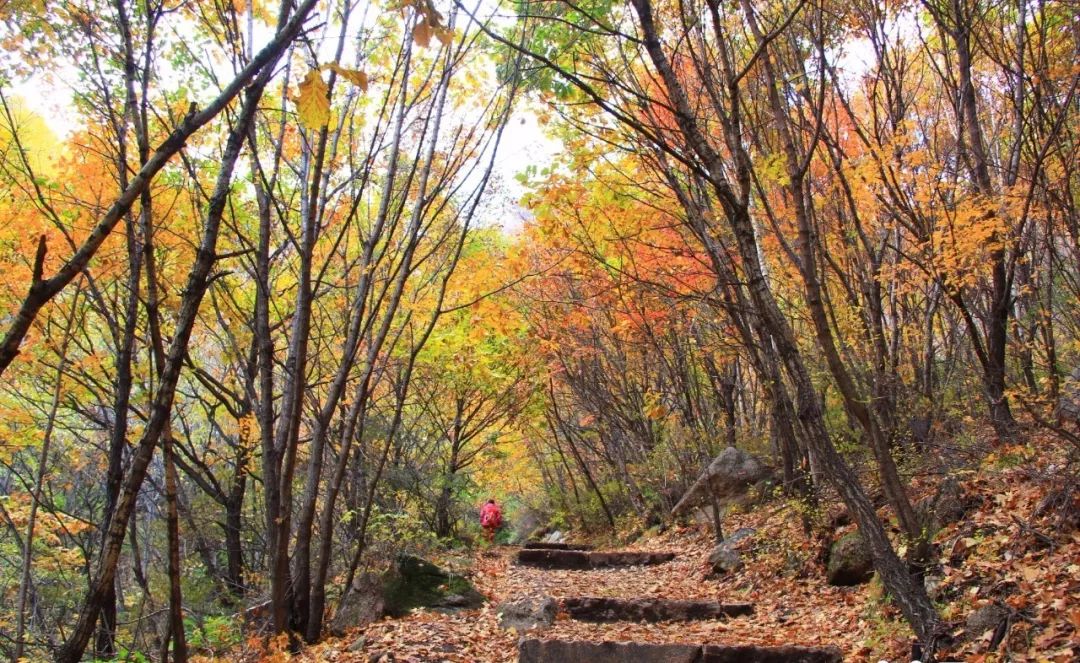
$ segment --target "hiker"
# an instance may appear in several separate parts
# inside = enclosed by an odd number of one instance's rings
[[[494,499],[488,499],[480,511],[480,523],[484,533],[485,540],[489,543],[493,543],[496,531],[502,524],[502,516],[501,511]]]

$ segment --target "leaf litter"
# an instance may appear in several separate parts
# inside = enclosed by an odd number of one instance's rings
[[[754,512],[729,515],[725,520],[725,531],[752,526],[758,533],[737,543],[746,567],[719,578],[709,577],[707,558],[713,546],[711,530],[701,525],[678,527],[643,538],[625,550],[676,551],[676,560],[656,566],[580,571],[539,569],[514,565],[515,547],[500,547],[475,553],[469,575],[477,588],[491,600],[483,609],[448,614],[420,609],[401,619],[385,619],[305,650],[299,658],[304,661],[345,661],[500,663],[516,661],[518,633],[499,628],[497,604],[513,598],[590,596],[630,598],[702,599],[754,604],[753,616],[684,623],[589,623],[570,620],[561,612],[552,627],[528,635],[548,639],[635,641],[639,642],[825,646],[837,645],[849,661],[907,661],[912,641],[911,632],[876,580],[860,587],[832,587],[825,583],[819,544],[805,535],[793,509],[768,505]],[[965,519],[940,531],[933,540],[940,551],[936,594],[942,615],[960,641],[944,651],[942,660],[1071,662],[1080,659],[1080,531],[1056,531],[1048,526],[1049,515],[1027,521],[1019,516],[1035,514],[1052,488],[1027,466],[982,472],[961,482],[979,504]],[[966,634],[964,620],[973,610],[992,603],[1002,606],[1009,616],[1007,633],[995,644],[993,632]]]

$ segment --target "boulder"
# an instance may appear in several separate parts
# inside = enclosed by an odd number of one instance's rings
[[[933,421],[931,416],[925,414],[909,418],[908,426],[912,442],[916,449],[926,449],[932,439]]]
[[[757,531],[751,528],[740,528],[727,537],[713,549],[709,556],[708,561],[710,569],[710,575],[721,575],[738,571],[744,566],[737,546],[742,540],[752,537]]]
[[[496,609],[499,619],[499,623],[502,628],[523,631],[545,628],[552,625],[555,619],[558,607],[556,601],[550,597],[544,596],[542,597],[525,597],[509,600],[499,605]]]
[[[485,599],[465,577],[449,573],[428,561],[411,555],[402,554],[397,557],[392,568],[383,574],[365,573],[358,576],[342,598],[329,627],[330,633],[338,638],[350,629],[368,624],[386,616],[401,617],[414,608],[433,608],[439,610],[468,609],[481,607]]]
[[[731,544],[733,545],[752,537],[757,533],[754,528],[744,527],[733,532],[724,539],[723,543]]]
[[[708,562],[710,570],[710,575],[722,575],[735,572],[742,569],[744,565],[740,555],[733,545],[726,541],[717,545],[710,554],[708,558]]]
[[[827,569],[827,580],[830,585],[839,586],[851,586],[865,583],[870,580],[874,572],[873,561],[866,543],[858,532],[854,532],[840,538],[830,547]]]
[[[362,651],[367,645],[367,636],[361,636],[348,646],[347,651],[351,653],[358,653]]]
[[[966,635],[970,638],[977,638],[988,631],[996,630],[1000,624],[1008,618],[1008,611],[1002,606],[995,604],[989,604],[973,611],[968,617],[965,624]]]
[[[526,506],[523,506],[515,511],[514,516],[508,527],[509,531],[507,541],[510,545],[516,545],[528,540],[533,532],[543,525],[544,518],[539,512]]]
[[[934,494],[919,501],[915,506],[915,511],[921,522],[931,535],[945,526],[960,521],[971,506],[971,500],[957,480],[952,477],[948,477],[940,483]]]
[[[357,576],[352,585],[342,598],[329,625],[329,632],[336,637],[342,637],[348,629],[364,626],[380,619],[384,615],[383,576],[368,572]]]
[[[1069,377],[1064,383],[1061,390],[1061,394],[1056,409],[1056,414],[1059,421],[1063,423],[1067,422],[1080,423],[1080,367],[1076,367],[1071,373]]]
[[[384,614],[397,617],[405,615],[412,609],[422,607],[447,609],[480,607],[485,599],[464,576],[449,573],[429,561],[410,555],[397,556],[394,567],[383,579]]]
[[[931,599],[936,601],[941,599],[944,586],[944,576],[926,574],[923,580],[924,588],[927,594]]]
[[[554,530],[543,537],[542,542],[545,543],[560,543],[565,542],[565,537],[563,533],[559,530]]]
[[[752,454],[734,447],[728,447],[715,458],[682,497],[672,510],[672,517],[677,516],[702,502],[709,502],[710,495],[721,501],[727,501],[743,496],[755,485],[771,477],[773,472],[768,465]]]

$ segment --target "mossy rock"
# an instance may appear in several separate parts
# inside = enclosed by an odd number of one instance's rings
[[[430,562],[415,556],[402,554],[398,556],[394,566],[386,575],[383,591],[385,614],[396,617],[403,616],[416,607],[447,609],[480,607],[486,600],[465,577],[452,574]]]
[[[830,551],[827,569],[827,578],[828,584],[836,586],[850,586],[862,584],[868,582],[874,574],[873,560],[868,547],[859,532],[853,532],[842,537],[833,544]]]

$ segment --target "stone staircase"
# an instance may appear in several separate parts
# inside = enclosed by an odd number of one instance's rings
[[[607,552],[591,551],[576,549],[572,550],[524,548],[517,553],[517,561],[519,565],[550,569],[584,570],[605,568],[652,565],[665,563],[675,558],[675,553],[665,552],[648,552],[626,551]]]
[[[715,601],[672,600],[655,598],[627,599],[596,597],[575,597],[562,599],[561,608],[572,619],[593,622],[616,622],[621,621],[650,622],[711,620],[748,615],[753,613],[753,606],[749,604],[725,604]]]
[[[546,639],[531,637],[519,641],[519,663],[840,663],[844,658],[837,647],[821,647],[690,644],[666,644]],[[729,604],[706,600],[673,600],[658,598],[641,598],[633,599],[583,596],[563,598],[558,605],[558,610],[572,620],[606,623],[629,622],[678,622],[725,619],[753,614],[753,605],[744,603]],[[581,571],[662,564],[676,558],[671,552],[597,551],[581,544],[529,542],[517,554],[517,564],[542,569],[577,570]]]
[[[593,546],[587,544],[583,544],[562,542],[554,542],[532,541],[524,544],[523,548],[529,550],[570,550],[589,551],[593,550]]]
[[[530,639],[523,639],[519,646],[519,663],[842,663],[842,653],[836,647],[822,648],[807,648],[791,646],[773,647],[712,645],[656,644],[624,642],[596,642]]]

